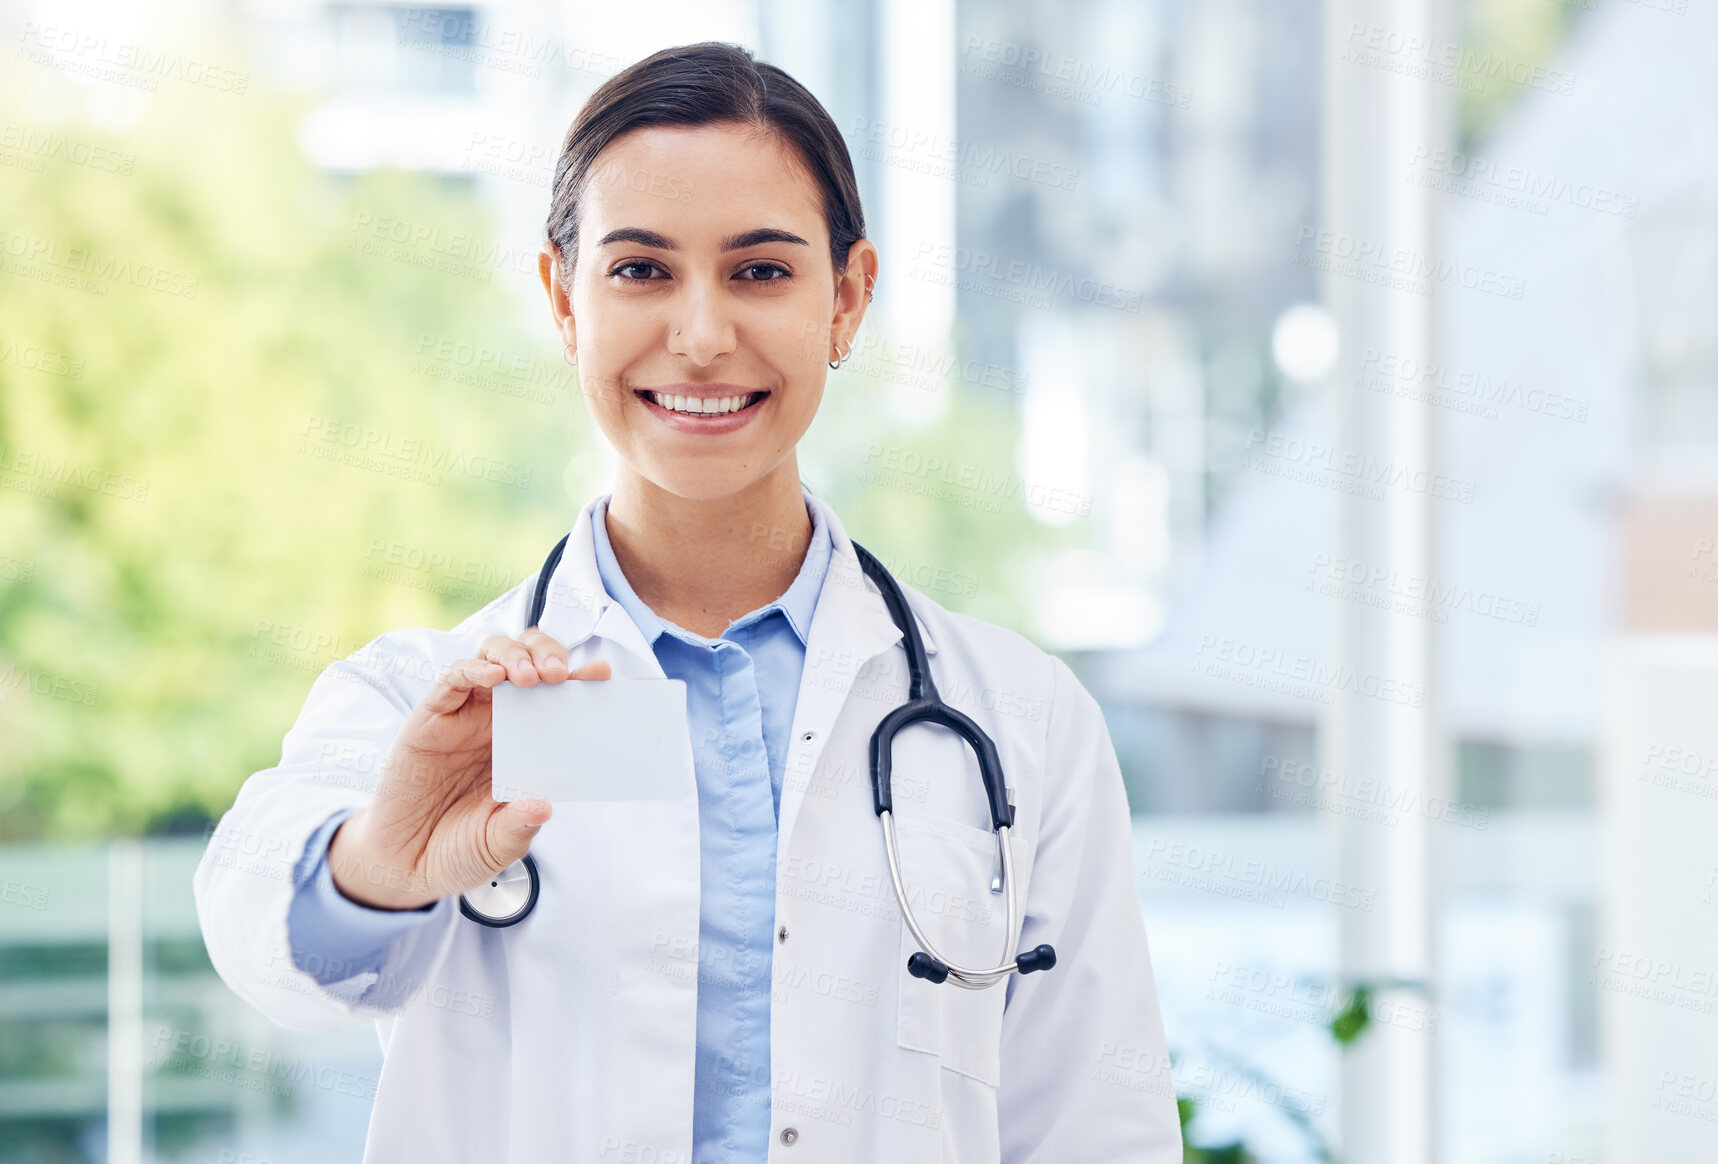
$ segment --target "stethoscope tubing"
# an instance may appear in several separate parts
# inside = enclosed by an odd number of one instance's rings
[[[1023,974],[1054,967],[1056,954],[1049,945],[1040,945],[997,966],[982,969],[954,964],[940,955],[910,907],[901,872],[892,801],[892,743],[898,730],[915,723],[935,723],[956,732],[971,746],[977,758],[998,847],[1007,920],[1003,938],[1005,956],[1019,921],[1011,834],[1015,810],[994,742],[974,720],[940,700],[920,633],[902,591],[882,563],[856,541],[851,543],[864,571],[877,584],[894,622],[901,628],[909,671],[909,700],[883,717],[872,735],[869,752],[875,812],[881,820],[891,878],[903,919],[921,949],[907,961],[910,974],[935,983],[950,981],[966,989],[985,989],[1017,972]],[[528,898],[516,911],[506,915],[486,915],[460,894],[460,911],[467,917],[489,928],[505,928],[519,923],[535,909],[541,885],[535,861],[528,853],[519,864],[529,881]],[[568,533],[555,545],[539,574],[527,627],[537,626],[545,609],[550,580],[570,538]],[[517,882],[508,868],[497,875],[497,882]]]
[[[885,810],[881,815],[891,876],[903,918],[921,949],[946,972],[947,980],[968,989],[982,989],[1018,970],[1018,959],[1013,960],[989,969],[980,969],[961,966],[942,957],[918,922],[907,902],[907,895],[898,862],[898,848],[892,811]],[[997,833],[1003,868],[1004,895],[1008,917],[1003,939],[1003,954],[1007,954],[1018,919],[1014,889],[1014,871],[1009,828],[1005,824]]]
[[[878,586],[895,622],[902,630],[909,671],[909,700],[883,717],[872,735],[869,747],[874,809],[882,821],[888,865],[902,916],[922,951],[909,958],[908,969],[914,976],[936,983],[952,980],[960,986],[976,990],[991,986],[1015,973],[1029,973],[1054,967],[1055,951],[1047,944],[988,969],[959,966],[940,955],[913,913],[900,870],[892,802],[892,744],[897,731],[920,721],[945,726],[966,740],[976,754],[1003,869],[1003,891],[1007,915],[1003,951],[1006,957],[1019,921],[1011,837],[1015,811],[994,741],[969,717],[944,703],[936,690],[921,635],[902,591],[882,563],[856,541],[852,544],[863,570]]]

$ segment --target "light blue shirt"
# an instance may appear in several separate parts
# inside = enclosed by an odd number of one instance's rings
[[[735,620],[714,640],[663,621],[641,601],[618,567],[606,531],[607,494],[593,508],[594,555],[605,590],[630,614],[668,677],[685,680],[700,810],[701,892],[692,1161],[765,1161],[772,1116],[769,1025],[774,945],[777,828],[788,741],[813,613],[830,563],[833,541],[808,493],[804,497],[813,528],[809,547],[796,578],[779,599]],[[350,901],[334,887],[326,858],[329,837],[351,810],[341,810],[313,835],[297,870],[297,891],[288,917],[294,963],[328,984],[380,967],[387,944],[424,921],[433,907],[410,911],[375,910]]]

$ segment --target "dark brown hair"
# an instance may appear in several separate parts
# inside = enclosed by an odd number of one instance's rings
[[[831,116],[813,95],[779,67],[756,62],[745,47],[714,41],[663,49],[610,77],[589,97],[567,132],[556,167],[546,237],[561,250],[563,285],[569,287],[577,256],[579,203],[597,157],[611,142],[633,129],[661,125],[691,127],[723,123],[745,125],[773,134],[793,150],[819,185],[835,274],[845,272],[850,244],[866,235],[855,174],[848,149]]]

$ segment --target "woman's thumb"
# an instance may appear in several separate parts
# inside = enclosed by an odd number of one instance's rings
[[[496,859],[503,862],[503,867],[520,859],[525,855],[541,827],[553,813],[549,802],[537,798],[507,802],[489,819],[490,848]]]

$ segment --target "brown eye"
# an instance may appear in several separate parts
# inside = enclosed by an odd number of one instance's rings
[[[759,263],[747,265],[741,272],[773,272],[780,275],[782,279],[791,279],[791,273],[781,266],[774,263]],[[763,278],[750,278],[743,281],[781,281],[775,278],[765,277]]]
[[[634,271],[653,271],[658,269],[654,264],[642,261],[631,261],[616,266],[610,272],[610,277],[619,276],[625,281],[651,281],[648,275],[642,278],[621,272]]]

